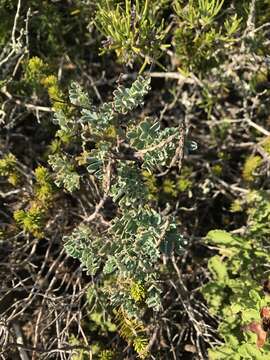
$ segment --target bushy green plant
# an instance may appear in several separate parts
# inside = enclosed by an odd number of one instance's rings
[[[51,176],[49,172],[45,167],[41,166],[40,166],[35,169],[35,175],[36,183],[35,194],[38,201],[44,205],[44,207],[48,207],[50,204],[53,197],[54,192],[54,188]]]
[[[144,65],[151,62],[159,57],[162,49],[166,46],[163,42],[166,34],[165,29],[164,19],[161,18],[160,13],[166,6],[168,2],[167,0],[156,1],[142,0],[137,0],[133,3],[131,0],[117,1],[106,0],[97,5],[98,8],[95,21],[98,28],[106,37],[106,41],[103,42],[103,46],[101,53],[111,51],[115,51],[120,61],[132,65],[135,59],[143,60]]]
[[[24,232],[32,234],[35,238],[42,238],[44,235],[44,228],[46,223],[46,219],[48,211],[51,207],[53,198],[55,191],[53,182],[50,174],[47,168],[40,166],[35,169],[34,175],[35,179],[35,184],[31,190],[32,194],[28,194],[29,198],[27,204],[27,208],[22,209],[18,209],[14,211],[13,216],[17,224],[22,228]]]
[[[235,34],[239,31],[241,24],[241,19],[236,14],[228,16],[224,19],[222,15],[222,9],[224,4],[224,0],[197,0],[186,2],[176,0],[174,4],[175,11],[178,18],[178,25],[175,31],[175,35],[174,40],[176,53],[179,58],[180,64],[180,69],[185,72],[201,72],[205,73],[208,69],[216,66],[226,58],[226,46],[231,45],[235,42]],[[222,22],[217,20],[222,16]]]
[[[268,359],[270,346],[266,340],[267,329],[261,325],[262,312],[270,303],[270,298],[268,292],[264,292],[263,284],[267,279],[267,266],[270,260],[269,252],[267,248],[267,237],[269,233],[270,205],[268,193],[251,192],[246,199],[248,206],[248,224],[246,233],[241,236],[235,235],[219,230],[210,231],[206,237],[206,242],[218,249],[219,253],[209,260],[208,265],[213,280],[204,286],[202,291],[210,307],[210,311],[220,319],[219,332],[224,341],[224,345],[209,350],[209,359],[259,359]]]
[[[89,275],[103,274],[103,279],[109,278],[107,285],[99,289],[109,301],[105,307],[109,311],[113,308],[125,313],[131,319],[138,321],[146,309],[159,310],[161,305],[159,281],[159,262],[162,254],[169,256],[174,251],[179,253],[184,242],[182,237],[178,232],[174,218],[165,217],[149,204],[149,190],[142,173],[143,168],[150,174],[169,165],[176,154],[182,132],[178,128],[170,127],[162,130],[159,123],[150,118],[145,118],[139,121],[129,112],[143,103],[143,98],[150,90],[150,78],[139,77],[129,88],[119,87],[113,92],[113,100],[96,108],[92,106],[85,93],[78,85],[73,85],[70,92],[70,101],[76,108],[80,107],[80,116],[65,118],[63,112],[56,112],[55,121],[61,129],[57,134],[61,137],[61,130],[74,129],[73,136],[69,145],[72,149],[72,142],[80,145],[84,152],[83,161],[80,156],[80,176],[76,169],[76,160],[73,154],[53,154],[49,156],[49,161],[54,171],[55,181],[58,186],[63,186],[70,192],[80,189],[81,184],[91,181],[93,175],[104,194],[92,213],[68,235],[64,237],[65,248],[69,255],[78,259]],[[102,208],[110,198],[117,210],[115,215],[103,232],[95,224],[95,219],[102,214]],[[131,341],[139,354],[144,353],[145,340],[140,341],[138,336]],[[107,137],[109,133],[118,135]],[[88,149],[94,140],[95,145]],[[74,165],[71,169],[71,160]],[[112,125],[115,130],[111,132]]]
[[[30,208],[26,211],[21,209],[22,210],[16,210],[13,215],[15,220],[26,233],[30,233],[34,235],[35,237],[39,238],[43,237],[44,233],[43,234],[44,220],[44,214],[45,216],[44,210],[41,206],[35,203],[33,203]]]
[[[1,159],[0,160],[0,176],[8,177],[7,178],[7,180],[10,184],[14,186],[18,183],[20,176],[16,168],[17,163],[17,159],[16,158],[13,154],[9,153],[8,153]]]
[[[9,310],[7,328],[11,330],[18,321],[24,336],[24,344],[30,357],[61,357],[75,360],[135,358],[135,352],[141,358],[163,359],[189,357],[207,358],[207,346],[211,359],[266,359],[270,351],[267,336],[269,278],[269,194],[264,191],[251,192],[243,199],[247,185],[255,189],[269,188],[269,180],[260,175],[269,172],[269,1],[181,0],[99,0],[39,1],[0,0],[0,63],[0,122],[2,127],[0,151],[1,213],[3,228],[0,232],[0,274],[4,300],[17,292],[25,297]],[[211,228],[224,228],[234,232],[212,231],[206,236],[210,251],[218,251],[205,270],[205,255],[197,240]],[[210,312],[220,323],[218,331],[201,300],[200,287],[211,273],[211,280],[202,290],[209,304]],[[190,134],[199,144],[197,154],[182,159],[195,144],[185,139]],[[26,334],[29,322],[36,313],[39,317],[32,334]],[[118,78],[116,90],[110,95],[115,80],[126,64],[131,71]],[[181,232],[191,240],[182,254],[184,239],[178,232],[181,224]],[[21,355],[13,343],[8,359]],[[136,78],[137,70],[141,75],[150,63],[150,76]],[[68,254],[76,260],[63,255],[63,243]],[[30,355],[31,348],[41,351]],[[215,346],[221,338],[223,346]],[[3,302],[0,298],[1,320]]]

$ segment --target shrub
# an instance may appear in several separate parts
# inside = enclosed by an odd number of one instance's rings
[[[267,359],[270,351],[267,337],[269,330],[269,209],[269,1],[177,0],[102,0],[36,1],[0,0],[0,46],[0,103],[1,140],[0,149],[0,209],[3,227],[0,232],[0,279],[1,355],[13,359],[23,357],[25,349],[31,358],[114,359],[152,358],[156,359],[207,358],[207,349],[211,359]],[[207,248],[201,237],[207,233]],[[201,295],[201,288],[209,308]],[[23,344],[15,343],[23,337]]]
[[[76,157],[71,153],[64,153],[64,149],[60,152],[49,156],[49,162],[54,171],[55,183],[70,192],[77,190],[96,179],[102,195],[92,212],[70,234],[64,237],[65,248],[69,255],[80,260],[82,267],[90,275],[94,277],[99,274],[100,281],[107,279],[103,287],[97,284],[97,291],[104,293],[106,301],[103,305],[109,314],[115,308],[119,314],[125,313],[125,323],[121,319],[120,333],[133,344],[136,351],[143,357],[147,342],[136,335],[134,323],[140,320],[147,309],[159,310],[161,305],[160,294],[162,290],[159,285],[161,255],[170,256],[174,251],[179,253],[184,243],[183,237],[179,234],[173,217],[163,216],[154,206],[149,204],[149,196],[153,189],[149,189],[145,180],[145,171],[150,175],[159,169],[168,167],[177,155],[183,128],[171,127],[162,130],[159,122],[151,118],[145,118],[139,121],[130,112],[143,103],[143,98],[150,90],[150,78],[139,77],[129,88],[119,87],[113,92],[113,101],[103,104],[98,108],[93,107],[87,95],[78,84],[73,84],[70,91],[70,102],[80,109],[81,116],[67,117],[61,112],[56,112],[55,121],[61,128],[57,135],[61,137],[61,130],[72,132],[70,148],[76,144],[77,152],[83,152],[84,161],[79,157],[79,164],[76,165]],[[110,222],[102,221],[108,225],[102,230],[96,221],[103,216],[104,209],[111,200],[115,208],[115,214]]]
[[[160,12],[166,7],[168,0],[155,1],[142,0],[136,1],[133,5],[131,0],[123,1],[103,1],[97,5],[97,10],[95,23],[99,30],[106,36],[101,53],[111,51],[115,51],[119,60],[124,63],[133,64],[134,60],[143,61],[144,65],[158,59],[161,53],[161,49],[166,47],[163,42],[166,34],[165,29],[164,19],[160,16]]]
[[[252,192],[247,196],[248,214],[247,231],[241,237],[221,230],[214,230],[209,232],[206,237],[206,242],[217,247],[219,254],[209,259],[208,266],[213,279],[203,287],[202,291],[210,307],[210,312],[220,318],[219,333],[224,341],[224,345],[209,350],[209,359],[267,359],[269,355],[269,345],[266,341],[266,332],[269,327],[260,325],[264,318],[261,313],[270,303],[269,293],[265,285],[268,281],[267,269],[270,259],[267,247],[267,234],[269,234],[270,206],[269,197],[267,193]]]
[[[178,25],[175,34],[174,40],[176,53],[181,62],[181,70],[185,72],[206,72],[213,67],[218,66],[219,63],[224,61],[226,57],[226,47],[232,46],[236,40],[236,35],[241,27],[241,18],[236,14],[223,18],[222,9],[224,4],[224,0],[196,0],[191,1],[187,4],[180,1],[175,1],[174,4],[175,11],[178,18]],[[218,52],[216,50],[218,45]],[[220,17],[222,20],[219,22]]]

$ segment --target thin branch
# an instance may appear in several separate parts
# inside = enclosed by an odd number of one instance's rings
[[[12,31],[12,35],[11,35],[13,47],[16,47],[17,43],[16,45],[16,35],[17,25],[20,14],[21,4],[21,0],[18,0],[16,14],[15,13],[14,23]]]
[[[14,323],[13,326],[13,328],[15,332],[17,340],[17,343],[21,345],[22,347],[18,347],[20,348],[18,349],[21,359],[22,360],[29,360],[29,358],[24,348],[23,347],[24,346],[22,333],[18,324],[16,323]]]
[[[160,142],[159,144],[155,145],[152,146],[145,149],[139,150],[136,153],[135,151],[135,155],[140,156],[142,156],[148,152],[149,152],[162,148],[173,141],[177,136],[179,134],[173,134],[166,139]]]
[[[25,107],[30,110],[40,111],[45,112],[49,112],[51,113],[53,111],[51,107],[47,107],[24,102],[18,99],[16,99],[9,93],[5,87],[2,90],[1,88],[1,93],[5,95],[9,100],[13,102],[17,105],[20,106]]]
[[[103,182],[104,192],[104,194],[100,201],[96,206],[94,212],[90,215],[88,217],[84,218],[84,221],[89,222],[93,221],[98,215],[108,197],[108,194],[110,189],[111,181],[112,161],[113,160],[109,160],[107,165],[105,173],[106,175]]]
[[[70,352],[74,350],[82,350],[91,351],[91,347],[90,346],[78,345],[59,347],[51,349],[47,349],[43,348],[29,346],[20,344],[21,343],[8,343],[9,347],[13,347],[23,349],[28,352],[46,353],[49,354],[64,352]]]
[[[249,125],[257,130],[263,134],[267,136],[269,136],[270,134],[270,132],[261,126],[255,123],[255,122],[250,119],[245,119],[245,120],[248,124]]]

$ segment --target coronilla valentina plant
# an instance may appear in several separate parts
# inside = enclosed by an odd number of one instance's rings
[[[123,309],[128,315],[138,317],[142,310],[148,308],[158,311],[161,305],[160,295],[162,290],[159,286],[159,265],[162,254],[169,256],[173,251],[180,252],[183,244],[183,238],[179,233],[174,219],[159,212],[154,203],[149,201],[150,193],[144,173],[146,171],[151,174],[170,166],[182,156],[183,136],[183,125],[163,129],[158,121],[148,117],[138,120],[132,113],[137,107],[143,105],[143,98],[150,90],[150,78],[139,76],[129,88],[120,86],[114,91],[112,101],[102,104],[99,108],[94,107],[86,92],[77,84],[71,84],[70,101],[74,109],[68,111],[68,115],[62,111],[55,112],[55,122],[60,128],[57,134],[61,141],[61,135],[67,132],[72,135],[69,147],[80,147],[81,156],[75,156],[70,152],[62,150],[49,156],[49,162],[54,171],[56,185],[64,188],[69,192],[78,191],[86,182],[97,181],[102,197],[90,214],[63,239],[67,253],[80,260],[83,268],[90,275],[95,276],[100,273],[102,278],[111,279],[109,286],[103,287],[111,307]],[[103,218],[101,227],[99,223],[106,206],[110,201],[115,208],[115,215],[108,221]]]

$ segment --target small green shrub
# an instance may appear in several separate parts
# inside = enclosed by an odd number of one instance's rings
[[[137,0],[133,5],[131,0],[117,1],[106,0],[97,5],[98,9],[96,15],[96,25],[100,31],[106,36],[106,41],[103,42],[103,46],[101,53],[111,51],[115,51],[119,60],[124,63],[132,65],[135,59],[142,61],[146,64],[151,62],[159,57],[162,49],[164,49],[165,26],[164,21],[160,16],[160,12],[165,8],[168,1],[164,0],[159,1]]]
[[[261,310],[270,304],[269,294],[264,292],[263,284],[267,278],[266,270],[270,260],[269,252],[267,248],[267,237],[269,233],[270,208],[269,195],[265,193],[251,192],[246,199],[248,207],[248,226],[245,235],[237,236],[221,230],[210,231],[206,237],[206,241],[217,248],[220,253],[209,260],[208,265],[213,280],[204,286],[202,291],[210,307],[210,311],[221,319],[218,331],[224,341],[224,345],[209,350],[209,359],[240,359],[251,359],[266,360],[269,356],[270,344],[262,340],[263,330],[260,331]]]
[[[8,153],[1,159],[0,160],[0,176],[7,177],[7,181],[12,185],[14,186],[18,184],[20,177],[18,170],[16,169],[17,161],[16,157],[13,154],[9,153]]]
[[[269,309],[269,298],[265,283],[269,282],[269,190],[246,193],[248,186],[255,189],[269,189],[269,179],[260,175],[269,172],[269,23],[270,18],[269,1],[187,0],[101,0],[37,1],[0,0],[0,35],[1,55],[0,103],[1,143],[0,147],[1,213],[3,228],[0,232],[0,254],[4,302],[7,294],[28,294],[14,303],[6,328],[13,332],[13,321],[19,321],[27,349],[35,348],[46,351],[28,356],[46,358],[52,356],[82,360],[117,359],[134,357],[160,359],[190,357],[205,358],[208,346],[210,359],[266,359],[270,351],[266,325]],[[219,251],[209,260],[207,272],[204,253],[197,241],[210,229],[224,227],[232,232],[212,231],[206,236],[211,251]],[[212,314],[220,324],[218,330],[201,301],[200,286],[207,281],[210,272],[211,280],[202,289]],[[182,156],[197,146],[186,138],[190,132],[199,144],[197,153],[182,160]],[[29,320],[39,313],[34,332],[28,335]],[[19,353],[14,343],[7,358],[16,358]],[[150,77],[136,77],[137,71],[142,75],[150,63]],[[126,64],[131,71],[117,78]],[[66,251],[75,261],[62,255],[63,243]],[[184,236],[191,240],[183,252]],[[65,353],[67,342],[75,347]],[[214,347],[221,338],[225,344]],[[116,78],[118,87],[111,93]],[[252,155],[245,155],[247,147]]]
[[[158,311],[161,305],[161,289],[158,283],[160,274],[160,259],[162,254],[169,256],[174,251],[179,254],[184,243],[183,237],[179,234],[174,219],[169,216],[165,217],[149,204],[149,197],[154,191],[154,184],[149,189],[149,178],[156,170],[169,166],[176,153],[182,132],[176,127],[162,129],[160,123],[150,118],[145,118],[139,121],[130,112],[143,103],[143,97],[150,91],[150,78],[138,77],[129,89],[119,86],[114,92],[112,102],[103,103],[99,108],[93,107],[87,95],[78,84],[73,84],[70,91],[70,101],[76,108],[80,107],[80,115],[76,114],[67,118],[62,110],[55,113],[55,121],[61,129],[56,134],[61,140],[62,131],[73,133],[69,145],[70,150],[76,145],[79,156],[66,152],[63,147],[57,153],[49,155],[49,162],[53,170],[56,185],[64,188],[71,193],[78,190],[87,183],[91,184],[92,176],[97,181],[103,196],[90,215],[69,234],[64,237],[65,249],[69,255],[80,260],[82,267],[90,275],[94,276],[101,272],[104,285],[99,284],[97,291],[104,300],[103,306],[108,313],[117,308],[116,321],[120,321],[120,334],[132,344],[139,355],[143,358],[148,340],[137,335],[135,323],[142,323],[139,328],[143,328],[142,316],[147,309]],[[102,232],[95,224],[95,219],[100,216],[109,198],[115,204],[116,212],[109,224]]]
[[[26,233],[30,233],[34,235],[35,237],[40,238],[44,236],[43,230],[44,224],[44,214],[45,216],[44,210],[42,207],[35,203],[33,203],[29,209],[27,211],[23,210],[16,210],[13,215],[15,220]]]
[[[239,30],[241,26],[241,19],[235,14],[224,19],[222,15],[224,0],[198,0],[190,1],[187,3],[178,0],[174,2],[174,7],[178,20],[178,25],[175,31],[174,41],[176,53],[181,63],[180,69],[186,73],[193,72],[206,72],[213,67],[218,66],[219,63],[225,60],[226,56],[226,48],[230,43],[232,46],[236,39],[235,35]],[[222,18],[221,23],[217,18]],[[218,52],[216,50],[218,45]]]

